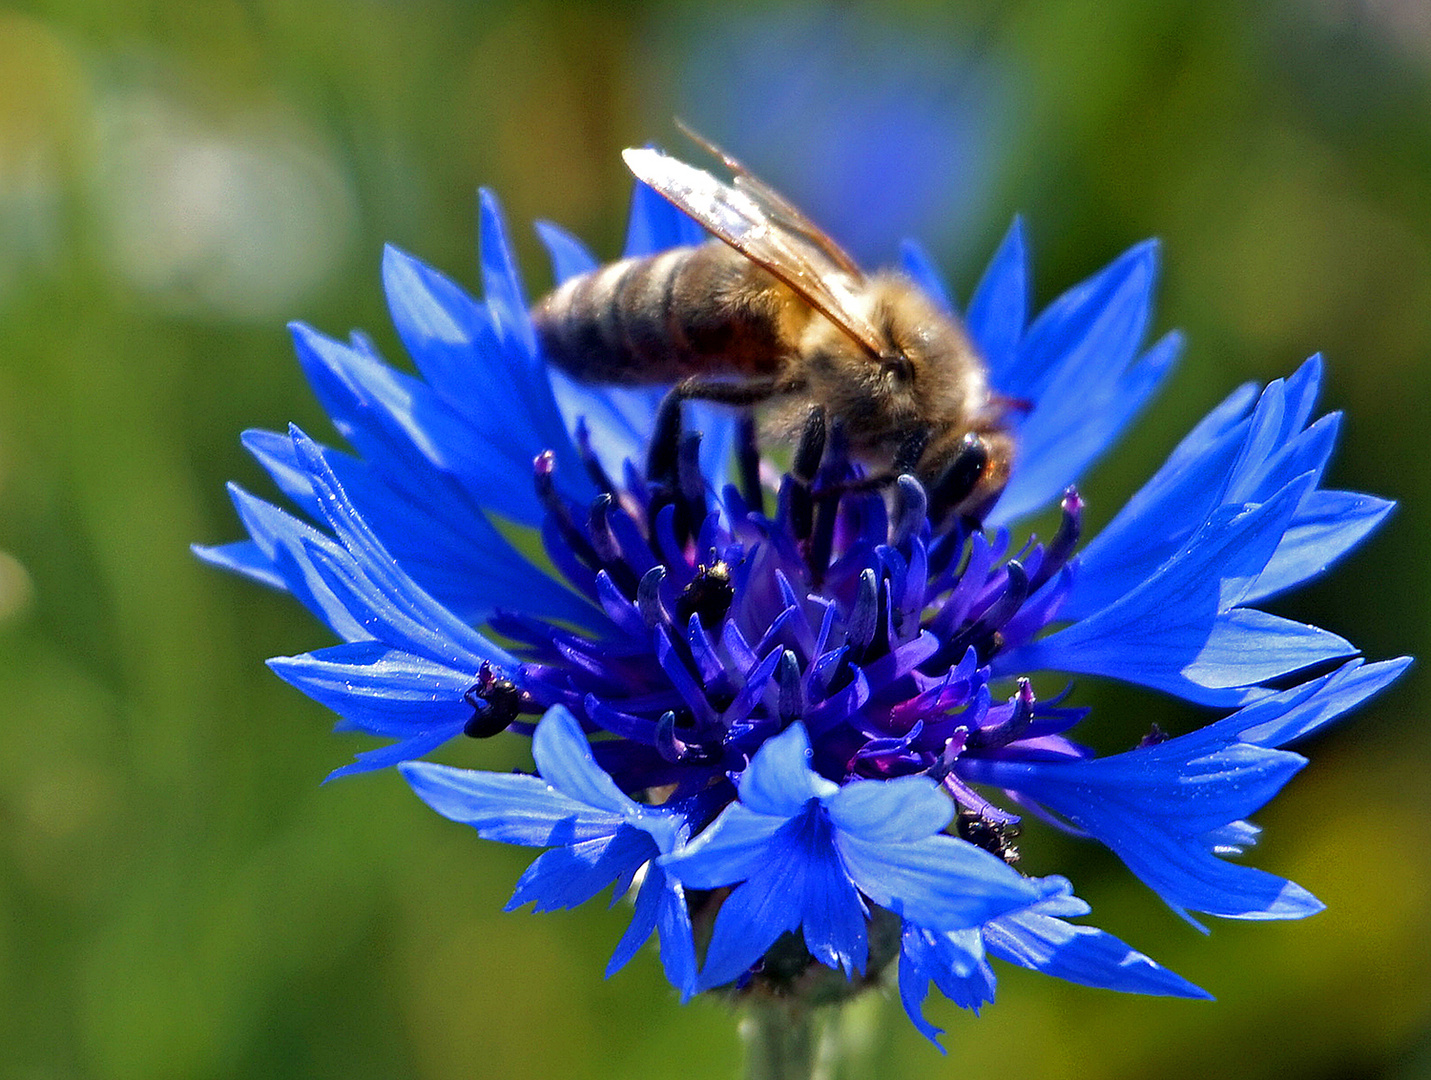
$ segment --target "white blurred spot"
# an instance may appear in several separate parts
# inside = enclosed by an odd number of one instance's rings
[[[356,205],[351,182],[314,132],[300,129],[288,117],[259,116],[237,129],[220,131],[162,97],[149,92],[113,92],[100,107],[96,203],[108,233],[105,251],[115,270],[136,287],[155,296],[162,306],[183,312],[241,319],[267,319],[291,313],[299,301],[339,267],[356,234]]]

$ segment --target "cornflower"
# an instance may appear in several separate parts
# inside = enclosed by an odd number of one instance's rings
[[[1319,357],[1262,389],[1246,384],[1211,411],[1103,530],[1085,543],[1078,481],[1163,383],[1182,347],[1177,333],[1144,347],[1158,265],[1156,244],[1140,244],[1030,318],[1026,237],[1016,221],[961,315],[997,390],[1009,401],[1017,451],[1007,486],[981,519],[931,520],[928,493],[914,476],[870,484],[838,436],[783,476],[760,452],[746,418],[691,402],[676,441],[650,448],[663,390],[581,385],[544,363],[495,198],[482,194],[482,301],[414,258],[389,248],[382,269],[392,317],[418,374],[391,367],[362,336],[342,344],[299,324],[292,329],[303,370],[351,452],[322,446],[300,431],[245,433],[244,442],[300,514],[231,488],[248,540],[197,550],[201,557],[301,600],[343,643],[269,663],[280,676],[340,715],[339,729],[390,738],[331,775],[395,766],[430,807],[496,841],[546,848],[520,879],[509,906],[552,910],[634,890],[633,914],[607,969],[614,973],[656,932],[665,973],[683,998],[719,987],[807,1002],[844,998],[897,964],[899,995],[915,1027],[938,1042],[922,1010],[930,985],[975,1012],[995,996],[990,957],[1078,983],[1128,992],[1205,998],[1205,992],[1113,936],[1076,920],[1090,911],[1065,878],[1021,874],[1014,842],[1022,813],[1104,845],[1181,916],[1300,919],[1322,906],[1298,884],[1231,860],[1257,839],[1250,817],[1307,762],[1288,749],[1392,682],[1409,660],[1365,663],[1341,636],[1267,613],[1259,604],[1321,573],[1379,526],[1391,503],[1320,486],[1340,417],[1313,418],[1323,370]],[[1217,710],[1220,718],[1176,738],[1156,730],[1125,752],[1099,758],[1071,734],[1087,714],[1070,686],[1049,698],[1033,690],[1042,672],[1109,677]],[[535,772],[498,774],[417,761],[453,739],[530,736]],[[697,225],[638,184],[624,254],[637,257],[704,238]],[[594,268],[595,259],[565,231],[539,225],[560,281]],[[919,248],[905,247],[904,272],[953,311],[948,292]],[[1022,521],[1055,505],[1062,517],[1051,539],[1014,538]]]

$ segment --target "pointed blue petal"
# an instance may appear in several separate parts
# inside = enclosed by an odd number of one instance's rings
[[[538,724],[533,737],[533,757],[542,778],[564,794],[591,807],[626,817],[637,816],[642,809],[621,791],[612,780],[595,762],[589,742],[572,714],[561,705],[549,709]]]
[[[1199,465],[1172,470],[1168,465],[1126,503],[1122,511],[1079,554],[1078,571],[1073,587],[1061,610],[1065,618],[1078,619],[1106,607],[1143,582],[1178,553],[1199,526],[1206,522],[1220,500],[1242,441],[1243,430],[1236,427],[1204,442]]]
[[[395,563],[348,500],[323,458],[321,450],[297,429],[293,430],[294,443],[300,461],[312,477],[315,495],[328,522],[351,557],[346,560],[325,549],[310,549],[310,555],[328,587],[338,593],[340,581],[348,587],[348,601],[361,597],[396,637],[383,639],[457,668],[469,666],[475,669],[483,659],[505,667],[516,667],[516,661],[431,599]],[[316,554],[324,554],[321,566]]]
[[[957,309],[949,293],[943,278],[932,258],[924,247],[915,241],[907,239],[900,244],[900,268],[931,298],[946,312],[957,315]]]
[[[738,802],[727,807],[717,820],[700,833],[690,844],[663,858],[662,863],[670,873],[691,888],[715,888],[743,881],[750,877],[767,861],[769,844],[788,819],[784,817],[754,813]]]
[[[529,775],[488,773],[423,762],[411,762],[400,766],[400,771],[418,796],[439,814],[455,822],[472,825],[484,839],[528,846],[556,846],[610,838],[626,822],[622,814],[598,811],[562,793],[543,780]]]
[[[463,696],[475,680],[475,672],[459,670],[370,641],[332,647],[304,655],[269,659],[268,666],[281,678],[344,718],[346,730],[361,730],[380,735],[404,737],[443,726],[461,730],[473,710]]]
[[[837,831],[834,842],[851,878],[873,902],[922,926],[939,931],[963,930],[1035,901],[1042,895],[1031,880],[1011,869],[1002,859],[957,838],[939,834],[909,843],[875,842]]]
[[[191,551],[204,562],[230,571],[273,589],[286,590],[288,584],[275,568],[272,561],[252,540],[216,545],[191,544]]]
[[[537,221],[535,228],[551,259],[554,277],[558,285],[596,269],[600,265],[595,257],[583,243],[569,232],[550,222]]]
[[[1237,724],[1230,719],[1183,736],[1105,759],[1032,762],[961,762],[961,778],[1017,791],[1064,818],[1109,847],[1176,911],[1193,910],[1230,918],[1261,919],[1303,917],[1320,909],[1320,903],[1301,887],[1261,871],[1227,862],[1215,855],[1209,837],[1218,837],[1228,823],[1244,819],[1267,802],[1306,761],[1298,755],[1237,741]]]
[[[839,790],[839,786],[815,773],[809,766],[811,754],[809,741],[803,725],[797,722],[761,746],[742,775],[739,784],[741,802],[753,812],[785,818],[791,817],[800,812],[809,800],[829,797]]]
[[[1320,681],[1314,692],[1303,697],[1288,708],[1277,709],[1258,703],[1223,721],[1237,727],[1243,740],[1263,747],[1281,747],[1297,741],[1321,729],[1385,688],[1411,665],[1411,657],[1401,658],[1364,665],[1360,660],[1350,662]]]
[[[339,638],[350,641],[369,639],[371,635],[332,592],[308,555],[313,549],[329,549],[337,556],[341,550],[330,538],[272,505],[249,494],[235,484],[229,484],[229,493],[241,522],[263,556],[267,558],[283,582],[283,587],[329,627]]]
[[[524,366],[523,376],[535,379],[539,372],[534,331],[527,310],[526,297],[512,251],[499,201],[493,192],[484,188],[479,191],[479,242],[484,300],[499,337],[507,346],[512,358]]]
[[[1239,704],[1245,695],[1236,691],[1325,660],[1353,654],[1356,650],[1337,635],[1250,610],[1233,607],[1252,587],[1284,532],[1312,477],[1301,477],[1263,505],[1241,510],[1222,508],[1152,577],[1108,607],[1051,636],[1013,650],[994,660],[995,674],[1043,668],[1104,675],[1166,691],[1204,704]]]
[[[545,448],[530,425],[510,423],[517,410],[484,409],[480,423],[460,416],[422,381],[389,368],[355,350],[322,337],[302,325],[292,327],[297,354],[314,391],[340,433],[376,471],[397,488],[417,477],[454,478],[461,491],[481,494],[484,504],[521,523],[532,524],[541,521],[541,507],[530,485],[511,484],[511,477],[528,471],[535,455]],[[491,405],[511,395],[494,392],[487,398]]]
[[[1319,353],[1311,355],[1286,381],[1287,422],[1289,433],[1301,430],[1307,423],[1314,411],[1321,388],[1324,372],[1323,359]]]
[[[1061,295],[1037,317],[1020,343],[1013,361],[995,384],[1002,393],[1039,403],[1048,387],[1056,379],[1067,384],[1075,371],[1099,372],[1114,369],[1121,371],[1131,361],[1144,333],[1150,312],[1151,292],[1158,273],[1157,243],[1149,240],[1129,250],[1103,270]]]
[[[1248,608],[1237,608],[1218,616],[1211,627],[1211,632],[1198,648],[1197,656],[1178,671],[1179,680],[1173,685],[1183,685],[1181,680],[1212,690],[1250,686],[1330,660],[1354,655],[1358,651],[1350,642],[1325,630]]]
[[[461,725],[451,725],[418,733],[404,740],[358,754],[353,762],[332,771],[325,778],[324,783],[346,776],[390,767],[422,757],[461,733]]]
[[[1376,497],[1350,492],[1317,490],[1309,493],[1302,502],[1279,546],[1247,598],[1249,602],[1264,599],[1319,576],[1379,528],[1397,504]]]
[[[538,857],[521,876],[505,909],[513,910],[532,902],[536,912],[576,908],[602,891],[625,878],[656,854],[654,843],[648,835],[623,824],[611,836],[558,846]]]
[[[943,831],[954,817],[954,806],[937,783],[924,776],[911,776],[887,781],[857,781],[846,784],[825,803],[836,830],[858,836],[871,843],[894,843],[918,841]]]
[[[1065,489],[1079,480],[1086,469],[1104,453],[1160,387],[1180,356],[1183,340],[1176,332],[1166,335],[1126,372],[1114,368],[1099,373],[1067,368],[1067,380],[1060,374],[1020,427],[1018,451],[1009,484],[987,520],[992,527],[1007,524],[1054,502]]]
[[[1009,384],[1008,377],[1015,360],[1017,348],[1027,326],[1030,293],[1027,246],[1022,220],[1016,217],[970,300],[967,316],[967,329],[990,369],[993,385],[1002,392],[1013,395],[1018,394]]]
[[[695,993],[697,966],[691,927],[681,884],[667,877],[658,865],[652,863],[637,894],[632,921],[614,951],[605,973],[608,978],[625,965],[654,930],[659,929],[661,961],[668,981],[681,992],[683,1003]]]
[[[1210,994],[1107,933],[1094,927],[1073,925],[1032,909],[997,918],[983,928],[983,941],[990,954],[1015,964],[1078,984],[1130,993],[1210,999]]]
[[[623,253],[624,257],[639,257],[653,254],[673,247],[697,245],[709,238],[702,226],[644,183],[638,181],[633,188],[626,240]]]
[[[977,1012],[984,1004],[993,1002],[995,986],[994,974],[984,959],[981,933],[975,930],[939,934],[905,921],[902,932],[898,979],[901,1001],[910,1020],[921,1033],[945,1053],[937,1038],[943,1032],[924,1018],[922,1010],[931,980],[949,998],[959,1005]]]
[[[725,900],[717,916],[705,964],[698,985],[702,990],[725,983],[740,976],[783,933],[804,924],[806,946],[821,963],[850,972],[863,969],[867,947],[862,904],[829,842],[829,826],[820,827],[822,812],[814,805],[798,818],[786,823],[772,839],[768,855],[753,875]]]
[[[520,594],[526,615],[564,620],[595,631],[606,623],[586,600],[530,563],[446,477],[426,475],[425,482],[400,493],[385,486],[364,462],[324,447],[322,455],[352,504],[363,508],[365,520],[387,550],[421,588],[466,622],[479,623]],[[300,461],[290,435],[251,430],[243,435],[244,444],[294,502],[315,518],[323,517],[308,473]]]

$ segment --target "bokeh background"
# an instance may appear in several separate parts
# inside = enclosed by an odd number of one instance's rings
[[[1149,234],[1165,240],[1158,330],[1181,325],[1190,339],[1180,371],[1135,431],[1085,483],[1094,522],[1104,520],[1200,414],[1242,380],[1277,378],[1319,348],[1330,360],[1325,406],[1349,411],[1332,483],[1401,499],[1399,513],[1362,552],[1276,610],[1335,629],[1377,658],[1430,651],[1431,442],[1431,8],[1419,0],[1137,0],[810,5],[446,0],[52,0],[0,9],[0,1079],[731,1077],[739,1054],[730,1016],[717,1001],[679,1007],[649,952],[608,983],[599,976],[625,918],[599,909],[543,916],[499,911],[529,853],[487,845],[428,812],[390,772],[318,786],[363,743],[328,735],[332,717],[266,672],[263,659],[328,643],[298,606],[197,564],[187,545],[237,537],[223,482],[271,490],[237,443],[241,428],[288,423],[333,437],[300,378],[283,325],[299,317],[337,336],[362,326],[397,357],[377,278],[382,243],[390,241],[473,283],[475,186],[492,185],[506,201],[533,292],[549,280],[526,222],[544,216],[615,252],[629,187],[617,151],[652,139],[676,147],[675,114],[727,145],[874,263],[910,234],[931,246],[963,296],[1016,211],[1027,215],[1041,303]],[[1217,1004],[1124,998],[1003,969],[999,1002],[978,1018],[932,1003],[954,1052],[940,1059],[887,1000],[864,1052],[882,1077],[1431,1077],[1431,758],[1424,664],[1365,712],[1310,747],[1313,763],[1258,820],[1268,829],[1256,862],[1310,886],[1330,909],[1305,923],[1186,928],[1106,854],[1037,831],[1024,838],[1026,870],[1070,873],[1100,923],[1213,991]],[[1183,731],[1198,715],[1087,681],[1092,741],[1121,747],[1154,722]],[[467,762],[501,768],[522,760],[518,740],[461,748]]]

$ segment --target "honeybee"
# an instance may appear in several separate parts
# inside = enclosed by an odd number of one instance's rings
[[[703,244],[618,261],[568,280],[538,303],[531,314],[547,358],[578,380],[632,385],[675,383],[670,400],[699,399],[744,406],[767,404],[767,434],[791,440],[809,436],[811,411],[842,427],[852,456],[881,478],[912,472],[926,488],[932,520],[954,514],[977,521],[997,498],[1008,477],[1014,447],[1003,405],[989,386],[987,368],[958,321],[908,277],[892,270],[865,275],[850,256],[787,200],[718,148],[695,137],[731,171],[732,183],[651,148],[628,148],[622,156],[632,173],[714,235]]]

